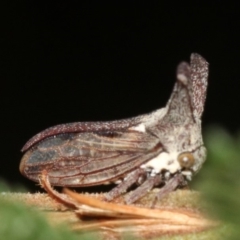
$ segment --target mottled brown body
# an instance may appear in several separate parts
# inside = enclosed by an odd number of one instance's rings
[[[177,80],[170,98],[165,108],[160,109],[148,114],[123,120],[108,122],[88,122],[63,124],[52,127],[38,134],[28,141],[22,149],[26,152],[22,159],[20,166],[20,172],[31,180],[38,181],[39,176],[43,171],[47,172],[51,185],[81,187],[114,182],[119,184],[106,195],[106,199],[110,200],[124,192],[131,186],[135,184],[141,185],[133,192],[131,197],[126,197],[126,202],[130,203],[138,199],[155,186],[164,186],[166,192],[173,190],[178,186],[186,183],[201,167],[206,157],[206,150],[203,144],[201,129],[201,117],[206,96],[208,69],[208,64],[199,54],[192,54],[190,65],[184,62],[179,65],[177,71]]]

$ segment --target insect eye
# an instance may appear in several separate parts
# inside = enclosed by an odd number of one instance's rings
[[[192,167],[194,165],[195,161],[193,154],[188,152],[184,152],[186,153],[181,153],[178,157],[178,162],[179,162],[181,167],[183,168],[187,168],[187,169]]]

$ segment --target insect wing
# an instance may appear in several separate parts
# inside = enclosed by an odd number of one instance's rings
[[[76,122],[58,125],[48,128],[32,137],[23,147],[21,151],[24,152],[33,146],[37,143],[45,139],[46,138],[61,134],[70,133],[92,132],[111,132],[115,130],[124,130],[124,131],[128,128],[132,126],[137,125],[141,122],[142,118],[142,116],[138,116],[140,117],[136,117],[127,119],[113,121],[103,122]]]
[[[48,172],[51,185],[64,186],[85,186],[96,185],[116,180],[124,176],[144,163],[157,156],[162,150],[162,146],[158,142],[156,138],[150,134],[143,132],[126,129],[125,130],[92,132],[88,132],[61,134],[47,138],[38,143],[27,151],[23,157],[20,166],[21,173],[34,181],[38,181],[38,177],[43,170]]]

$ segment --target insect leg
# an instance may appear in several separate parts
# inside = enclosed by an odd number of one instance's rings
[[[153,202],[151,207],[153,208],[158,200],[159,200],[165,196],[169,193],[173,191],[178,187],[181,186],[186,185],[186,182],[183,175],[181,173],[177,173],[168,181],[165,184],[159,191],[156,196]]]
[[[129,187],[130,187],[135,183],[136,183],[140,176],[141,176],[146,173],[145,172],[143,169],[140,168],[136,170],[128,175],[126,179],[125,179],[119,184],[114,188],[112,190],[105,194],[105,199],[108,201],[110,201],[117,197],[123,193],[125,193]]]
[[[142,197],[148,192],[155,186],[159,185],[162,181],[162,177],[159,175],[155,175],[157,176],[150,177],[141,185],[135,190],[128,194],[125,198],[125,202],[128,204],[134,203],[136,201]]]

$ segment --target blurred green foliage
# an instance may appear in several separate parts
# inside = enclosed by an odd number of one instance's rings
[[[208,215],[231,226],[228,230],[231,228],[231,234],[227,239],[240,239],[240,228],[239,230],[240,222],[240,134],[238,134],[234,137],[219,127],[211,127],[206,133],[204,137],[208,152],[207,160],[199,174],[198,179],[194,187],[202,193],[206,203],[207,203],[207,211]]]
[[[93,239],[89,234],[80,234],[74,233],[68,230],[66,226],[62,226],[54,227],[50,226],[45,218],[39,212],[32,208],[21,203],[11,201],[7,201],[5,198],[1,198],[1,195],[4,195],[7,190],[8,192],[8,185],[1,181],[0,188],[0,236],[0,240],[44,240],[48,239],[55,240],[62,240]]]
[[[4,180],[0,178],[0,192],[16,192],[20,193],[19,192],[23,193],[27,192],[27,189],[21,185],[19,184],[10,184]]]

